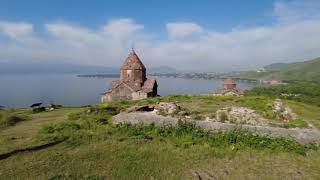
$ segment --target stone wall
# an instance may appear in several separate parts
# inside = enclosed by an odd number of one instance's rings
[[[111,91],[113,92],[110,92],[104,95],[103,94],[101,99],[106,101],[101,101],[104,102],[108,102],[120,100],[131,100],[132,98],[132,90],[125,86],[126,85],[121,85],[121,87],[116,88]]]
[[[232,89],[236,88],[236,84],[225,84],[223,85],[224,89]]]
[[[211,131],[228,131],[232,130],[239,129],[245,130],[263,135],[268,135],[272,137],[280,137],[291,138],[295,139],[298,143],[304,144],[315,143],[320,144],[320,131],[316,129],[297,129],[299,128],[290,129],[271,127],[258,126],[248,125],[235,124],[216,122],[208,121],[204,121],[188,120],[188,122],[195,123],[196,126],[203,129]],[[113,117],[113,123],[117,124],[121,123],[140,124],[154,124],[160,126],[164,126],[169,125],[176,126],[179,120],[176,118],[168,116],[163,116],[159,115],[154,112],[133,112],[129,113],[125,112],[121,112],[121,113]]]
[[[144,92],[140,91],[136,92],[133,92],[132,95],[132,100],[139,100],[144,99],[148,97],[148,94]]]
[[[120,80],[123,81],[130,81],[134,82],[135,81],[139,81],[140,83],[145,81],[146,79],[146,70],[121,70],[120,73]]]

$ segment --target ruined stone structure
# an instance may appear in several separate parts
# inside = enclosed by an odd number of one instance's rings
[[[144,98],[157,96],[157,83],[155,79],[146,79],[146,69],[145,67],[134,50],[131,51],[122,65],[120,69],[120,80],[116,80],[111,83],[107,91],[102,94],[101,101],[104,102],[109,102],[117,100],[135,100],[144,99]]]
[[[235,80],[234,80],[230,78],[226,78],[225,80],[224,78],[223,88],[218,89],[215,91],[214,91],[213,95],[216,96],[243,96],[243,90],[240,89],[236,87],[236,83]]]
[[[235,89],[236,88],[236,84],[235,80],[231,79],[232,78],[228,78],[224,80],[223,87],[225,89]]]

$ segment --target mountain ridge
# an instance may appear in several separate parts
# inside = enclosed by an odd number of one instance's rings
[[[117,67],[98,66],[94,65],[81,65],[77,64],[55,63],[4,63],[0,63],[0,74],[56,74],[119,74],[119,68]],[[157,67],[150,67],[148,70],[149,73],[170,73],[178,71],[174,68],[167,66],[159,66]]]
[[[320,82],[320,57],[318,58],[317,58],[301,62],[289,63],[288,64],[284,63],[278,63],[265,66],[266,71],[264,72],[253,72],[255,71],[241,73],[241,74],[237,76],[238,78],[251,79],[259,80],[268,79],[274,79],[288,81],[295,81],[299,80],[306,81],[311,81]]]

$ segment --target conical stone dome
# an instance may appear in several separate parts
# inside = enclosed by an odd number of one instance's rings
[[[146,69],[144,65],[141,61],[137,54],[133,51],[131,52],[130,52],[128,56],[122,65],[120,69],[123,70],[144,70]]]

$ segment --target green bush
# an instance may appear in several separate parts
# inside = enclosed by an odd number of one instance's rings
[[[202,112],[196,111],[195,110],[191,112],[191,118],[195,120],[203,120],[204,118],[203,114],[202,116],[201,113]]]
[[[228,120],[228,117],[226,113],[224,112],[220,112],[219,114],[219,118],[220,122],[224,122],[223,123]]]
[[[68,119],[71,120],[79,120],[81,117],[82,113],[71,113],[68,115]]]
[[[248,96],[265,96],[278,97],[285,98],[291,100],[312,104],[314,104],[320,106],[320,87],[319,83],[310,82],[304,81],[300,81],[296,82],[293,82],[289,84],[285,85],[272,86],[268,87],[256,87],[250,90],[245,91],[245,95]],[[283,96],[283,94],[287,94],[289,96]]]
[[[295,127],[302,128],[306,128],[308,127],[308,123],[306,121],[299,119],[295,119],[297,120],[292,120],[287,123],[280,125],[280,127],[285,128],[297,128]]]
[[[22,121],[28,120],[28,117],[23,115],[12,114],[8,113],[0,113],[0,127],[13,126],[18,123]]]

